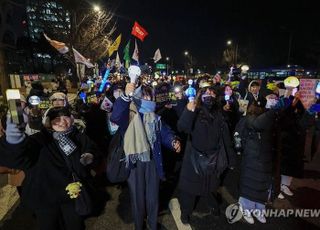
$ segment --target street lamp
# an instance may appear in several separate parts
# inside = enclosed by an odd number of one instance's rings
[[[166,62],[167,72],[166,70],[167,75],[169,75],[169,71],[168,73],[169,69],[169,62],[170,58],[168,57],[166,57],[167,64]]]
[[[241,68],[241,70],[244,74],[245,73],[249,70],[249,66],[247,65],[243,65]]]
[[[232,47],[233,53],[233,55],[232,60],[233,58],[233,63],[235,66],[236,67],[237,67],[237,63],[238,49],[238,44],[236,44]],[[232,40],[228,40],[227,43],[228,46],[232,46]]]
[[[192,75],[193,69],[192,68],[193,66],[192,55],[187,51],[185,51],[184,54],[189,60],[190,62],[190,72]],[[189,65],[187,62],[186,66],[187,70],[186,71],[186,75],[188,72],[188,65]]]
[[[96,12],[100,12],[101,10],[99,6],[98,5],[94,5],[93,8],[94,11]]]

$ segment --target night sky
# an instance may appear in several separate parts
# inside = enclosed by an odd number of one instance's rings
[[[118,33],[122,33],[123,38],[120,50],[121,55],[124,46],[128,39],[135,40],[130,34],[132,26],[135,20],[147,30],[149,34],[143,43],[139,41],[140,55],[143,62],[152,63],[151,59],[156,49],[160,48],[163,57],[169,56],[175,67],[182,68],[185,61],[183,53],[187,49],[197,62],[198,67],[210,71],[216,70],[221,67],[222,52],[226,47],[226,41],[230,39],[239,46],[239,62],[243,61],[256,68],[282,66],[287,64],[290,35],[292,38],[292,42],[290,60],[290,64],[298,64],[310,68],[320,68],[320,27],[319,10],[315,1],[264,1],[260,0],[254,1],[234,1],[226,0],[222,1],[186,0],[116,0],[113,5],[116,10],[117,30],[114,36],[116,37]],[[164,58],[160,62],[165,63]]]

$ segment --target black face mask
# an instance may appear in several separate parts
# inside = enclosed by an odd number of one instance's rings
[[[206,96],[202,98],[203,105],[207,108],[210,109],[216,104],[216,99],[214,97],[210,96]]]

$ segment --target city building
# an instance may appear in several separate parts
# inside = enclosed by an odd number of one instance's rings
[[[8,74],[10,70],[9,66],[10,66],[12,62],[15,62],[15,54],[17,42],[19,37],[23,36],[23,27],[21,23],[24,13],[25,8],[24,7],[23,0],[10,1],[6,0],[2,0],[0,3],[0,90],[0,96],[8,86]]]
[[[65,11],[61,5],[56,1],[31,0],[27,0],[26,7],[26,22],[28,28],[25,35],[29,38],[32,43],[38,44],[42,41],[43,43],[43,32],[48,32],[48,30],[54,30],[54,34],[62,34],[66,35],[69,33],[70,25],[70,20],[69,13]],[[35,46],[32,51],[32,56],[34,69],[43,72],[48,72],[52,71],[54,65],[57,64],[52,56],[54,56],[46,51],[49,49],[40,49],[39,46]]]

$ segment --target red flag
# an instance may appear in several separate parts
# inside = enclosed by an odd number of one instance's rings
[[[132,30],[131,34],[133,35],[142,41],[144,40],[144,39],[148,34],[148,32],[136,22],[135,22],[133,27]]]

